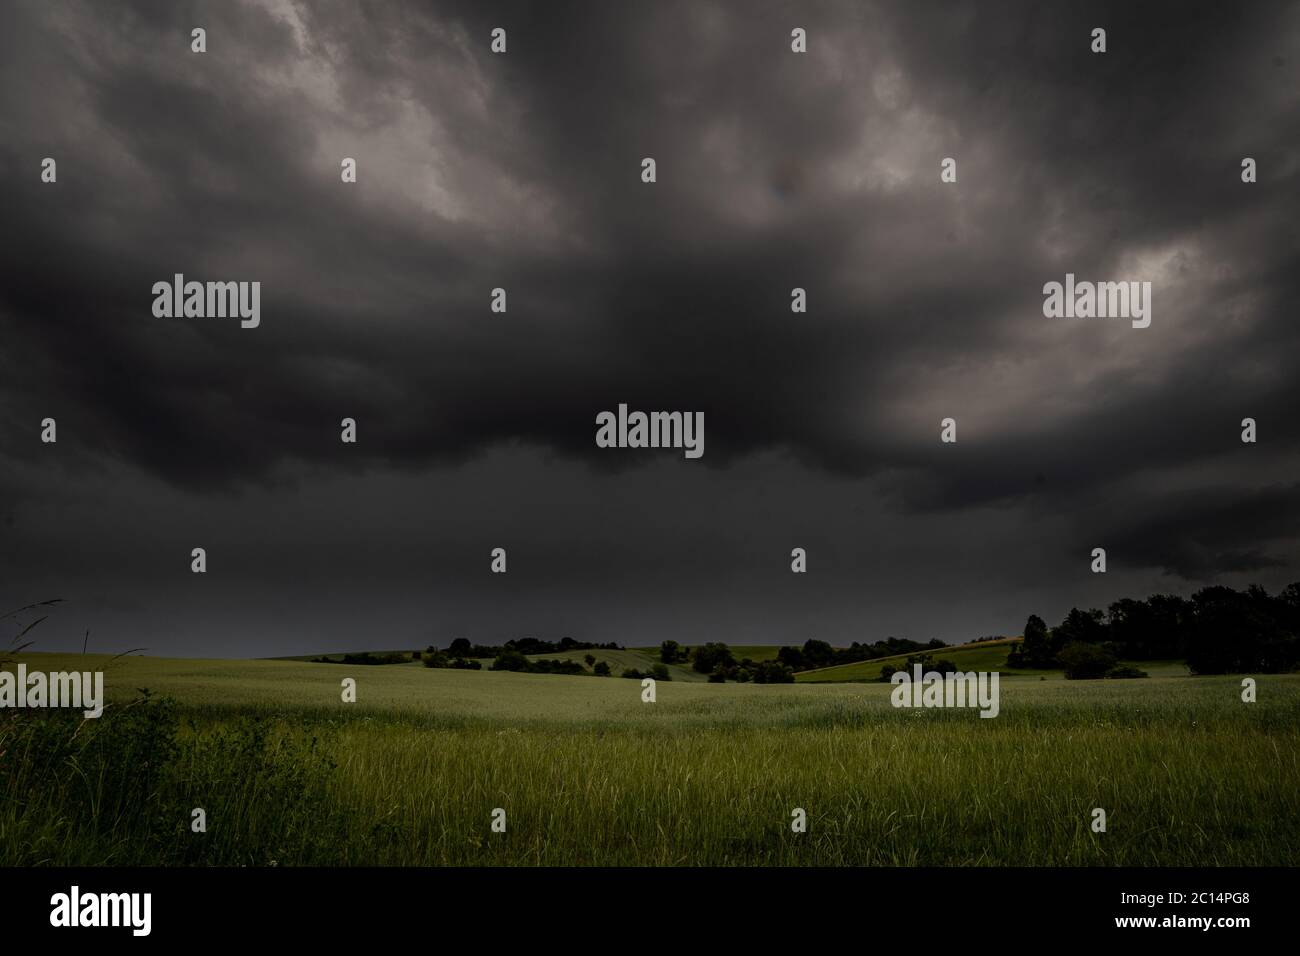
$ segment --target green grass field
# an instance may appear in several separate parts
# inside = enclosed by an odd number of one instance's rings
[[[950,659],[961,671],[998,671],[1003,679],[1013,678],[1042,679],[1063,679],[1062,672],[1011,668],[1007,666],[1008,654],[1019,638],[1009,639],[956,646],[924,652],[938,659]],[[888,663],[899,669],[904,666],[908,657],[920,652],[912,652],[881,658],[796,673],[796,683],[861,682],[873,682],[879,679],[881,668]],[[1182,661],[1144,661],[1140,662],[1128,662],[1146,672],[1152,677],[1188,677],[1188,670]]]
[[[96,722],[64,714],[0,711],[0,864],[57,864],[750,865],[1193,865],[1291,864],[1300,852],[1300,675],[1259,676],[1259,702],[1241,703],[1239,677],[1165,677],[1123,681],[1005,680],[998,719],[980,719],[975,712],[891,708],[888,685],[816,682],[785,685],[659,683],[657,703],[641,703],[638,680],[384,666],[29,654],[29,669],[104,669],[110,709]],[[796,806],[807,811],[808,832],[792,834],[789,815]],[[357,679],[357,703],[340,701],[340,680]],[[1108,811],[1107,833],[1089,830],[1094,806]],[[207,812],[207,833],[190,831],[191,810]],[[506,833],[491,832],[491,813],[506,810]],[[155,702],[138,703],[143,687]]]

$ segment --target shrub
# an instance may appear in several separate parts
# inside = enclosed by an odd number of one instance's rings
[[[1106,648],[1101,645],[1076,641],[1065,646],[1057,656],[1064,670],[1065,677],[1070,680],[1103,678],[1116,664],[1113,654]]]
[[[776,661],[767,661],[758,665],[753,677],[754,683],[794,683],[794,671],[790,666]]]
[[[523,654],[513,649],[509,649],[502,652],[498,655],[490,666],[490,670],[499,671],[527,671],[530,663]]]

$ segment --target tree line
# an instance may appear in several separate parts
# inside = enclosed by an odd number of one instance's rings
[[[1204,587],[1189,598],[1160,594],[1142,600],[1125,598],[1109,604],[1108,610],[1072,608],[1058,626],[1049,629],[1041,617],[1031,614],[1026,623],[1022,643],[1009,654],[1008,667],[1032,669],[1065,669],[1067,677],[1130,676],[1110,673],[1121,659],[1137,661],[1183,659],[1194,674],[1277,673],[1294,670],[1300,662],[1300,581],[1272,595],[1256,584],[1242,592],[1226,586]]]

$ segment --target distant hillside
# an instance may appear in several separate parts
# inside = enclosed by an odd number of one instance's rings
[[[980,642],[927,651],[937,660],[944,659],[952,661],[961,671],[996,671],[1013,675],[1060,676],[1060,671],[1011,671],[1006,666],[1007,656],[1012,646],[1021,641],[1020,636],[1000,640]],[[887,663],[899,668],[904,665],[908,657],[919,652],[912,652],[881,658],[797,673],[795,682],[818,683],[823,682],[874,681],[879,678],[881,669]]]
[[[1063,679],[1062,670],[1015,669],[1007,667],[1007,656],[1012,647],[1021,641],[1020,636],[1001,640],[972,643],[928,652],[937,660],[950,660],[960,671],[997,671],[1003,678]],[[899,669],[906,663],[908,653],[894,656],[798,673],[795,678],[797,683],[869,682],[879,680],[881,668],[888,663]],[[1152,677],[1180,677],[1188,675],[1188,668],[1182,660],[1123,661],[1141,669]]]

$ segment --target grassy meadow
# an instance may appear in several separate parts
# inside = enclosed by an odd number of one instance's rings
[[[809,680],[791,685],[659,682],[656,704],[641,703],[638,680],[435,669],[412,665],[352,666],[285,660],[206,660],[27,654],[19,658],[34,670],[104,670],[109,707],[98,721],[67,712],[0,711],[0,862],[7,865],[192,864],[302,865],[1237,865],[1290,864],[1300,856],[1300,675],[1259,676],[1258,703],[1241,703],[1239,677],[1183,677],[1175,661],[1146,680],[1065,681],[1056,676],[1003,677],[1000,717],[982,720],[976,711],[894,709],[887,685]],[[1107,833],[1090,831],[1093,807],[1107,810]],[[357,702],[341,702],[340,680],[357,680]],[[791,810],[807,811],[807,833],[791,833]],[[506,833],[490,829],[494,807],[506,810]],[[191,830],[193,808],[205,809],[207,832]],[[959,653],[1006,653],[979,646]]]
[[[1007,666],[1007,654],[1019,638],[1002,639],[925,652],[937,659],[948,659],[961,671],[999,671],[1002,678],[1063,679],[1061,670],[1017,669]],[[800,672],[795,675],[796,683],[858,682],[878,680],[882,667],[887,664],[904,669],[907,658],[918,652],[909,652],[886,657]],[[1141,669],[1152,677],[1189,676],[1189,671],[1183,661],[1120,661]]]

